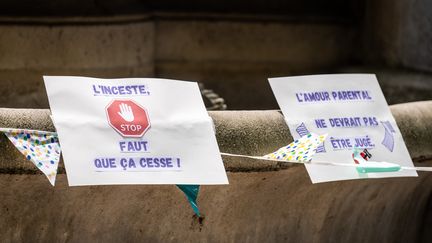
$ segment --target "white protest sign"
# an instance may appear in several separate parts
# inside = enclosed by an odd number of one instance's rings
[[[327,139],[319,148],[311,161],[320,161],[344,163],[354,163],[352,155],[354,147],[368,150],[372,156],[371,160],[395,163],[404,166],[413,166],[412,162],[398,127],[389,109],[375,75],[369,74],[338,74],[334,75],[322,75],[270,78],[269,82],[288,125],[291,133],[295,139],[299,138],[310,132],[321,134],[328,133]],[[320,165],[305,165],[313,183],[350,179],[413,176],[418,176],[415,170],[403,170],[395,172],[369,173],[360,173],[353,167],[340,167]]]
[[[57,130],[65,164],[69,185],[142,184],[227,184],[228,181],[214,133],[212,121],[205,108],[197,83],[171,80],[135,78],[123,79],[101,79],[82,77],[67,77],[45,76],[44,78],[49,100],[53,121]]]

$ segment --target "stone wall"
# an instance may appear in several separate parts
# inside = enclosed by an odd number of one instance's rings
[[[314,70],[321,70],[327,67],[337,66],[349,59],[355,33],[345,25],[294,23],[283,21],[255,20],[248,17],[234,21],[227,20],[225,16],[218,16],[211,20],[204,19],[194,20],[186,16],[175,19],[163,17],[154,19],[148,15],[129,17],[94,18],[74,19],[41,18],[29,20],[35,22],[15,21],[0,26],[0,81],[3,85],[0,89],[0,103],[2,107],[27,108],[47,108],[48,104],[42,80],[42,75],[59,75],[88,76],[105,78],[122,77],[155,77],[191,80],[202,82],[225,98],[231,109],[248,107],[261,108],[277,107],[267,82],[267,77],[287,75]],[[247,96],[252,92],[255,96]]]
[[[261,242],[265,241],[278,242],[429,242],[432,238],[431,230],[432,212],[431,194],[432,186],[432,172],[420,172],[419,177],[357,180],[312,184],[303,166],[256,160],[223,158],[230,184],[221,186],[202,186],[197,202],[204,217],[195,217],[183,194],[173,186],[150,186],[140,185],[118,186],[92,186],[68,187],[66,175],[61,171],[54,187],[1,135],[0,178],[0,234],[4,242],[169,242],[219,242],[236,241]],[[216,111],[209,113],[215,122],[216,134],[221,151],[254,155],[262,155],[293,141],[279,111]],[[417,166],[432,166],[432,123],[432,102],[418,102],[392,106],[391,110],[406,142],[409,151]],[[47,110],[22,110],[0,109],[0,122],[2,127],[12,127],[54,130]]]
[[[376,72],[390,104],[420,100],[432,99],[432,82],[430,52],[430,9],[427,1],[402,0],[395,3],[386,0],[372,1],[367,0],[293,1],[203,1],[188,0],[181,4],[170,0],[158,1],[114,0],[102,1],[66,0],[56,1],[40,0],[36,2],[23,1],[1,1],[0,6],[0,102],[1,107],[28,108],[49,108],[42,80],[42,75],[83,75],[103,78],[124,77],[158,77],[200,81],[225,99],[229,109],[276,109],[277,105],[267,81],[268,77],[323,73],[358,72]]]
[[[65,23],[57,25],[43,24],[15,24],[0,25],[0,81],[1,85],[0,92],[0,103],[2,107],[30,108],[48,108],[48,102],[42,76],[47,75],[70,75],[74,76],[81,75],[103,77],[149,77],[154,76],[154,28],[152,23],[144,21],[125,24],[121,22],[108,25],[96,23],[80,25],[76,23],[71,25]]]
[[[402,67],[430,72],[432,72],[432,2],[427,0],[402,0],[398,1],[386,0],[367,0],[366,12],[363,34],[364,44],[365,48],[363,60],[367,61],[391,66]]]

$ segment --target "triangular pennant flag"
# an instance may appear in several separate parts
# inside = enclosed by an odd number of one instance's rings
[[[178,188],[183,191],[187,198],[193,210],[198,217],[200,217],[200,214],[198,206],[196,202],[196,201],[198,194],[200,185],[177,185]]]
[[[394,163],[373,161],[369,160],[372,156],[367,149],[362,149],[354,146],[353,150],[352,157],[354,161],[357,165],[356,169],[358,173],[363,175],[365,175],[361,177],[368,178],[366,177],[368,176],[363,174],[369,173],[373,173],[394,172],[399,171],[403,168],[399,165]]]
[[[20,152],[29,160],[41,171],[46,175],[50,183],[54,186],[57,173],[57,170],[61,151],[56,132],[50,132],[31,130],[19,129],[1,128],[0,131],[4,133]]]
[[[265,158],[282,160],[293,161],[308,162],[311,160],[317,149],[325,140],[327,134],[322,135],[318,135],[313,133],[308,133],[310,134],[305,135],[286,146],[281,148],[274,152],[263,156]]]
[[[305,124],[302,122],[298,127],[297,125],[296,132],[302,137],[308,135],[310,133]],[[316,149],[316,153],[325,153],[326,151],[324,145],[325,144],[320,144]]]

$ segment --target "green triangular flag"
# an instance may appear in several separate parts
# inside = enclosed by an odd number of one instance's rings
[[[200,213],[196,201],[198,195],[199,189],[199,185],[177,185],[178,188],[183,191],[187,198],[193,210],[198,217],[200,217]]]

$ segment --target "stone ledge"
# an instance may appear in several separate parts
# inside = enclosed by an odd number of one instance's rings
[[[277,164],[266,164],[256,161],[223,159],[227,168],[233,171],[247,171],[251,173],[228,173],[230,186],[202,186],[198,201],[204,220],[197,220],[181,192],[173,186],[154,185],[93,186],[68,187],[66,175],[58,175],[55,188],[51,186],[44,176],[33,175],[34,167],[13,146],[4,136],[0,136],[0,168],[10,168],[12,175],[0,172],[0,190],[2,197],[0,201],[0,234],[5,241],[18,242],[140,242],[187,242],[193,240],[203,242],[251,241],[256,242],[403,242],[431,242],[432,205],[430,201],[432,186],[432,173],[420,172],[418,178],[387,178],[376,180],[356,180],[322,183],[312,185],[305,169],[301,166],[293,166],[285,170],[277,170]],[[293,141],[279,111],[217,111],[209,113],[215,124],[217,137],[221,151],[260,155]],[[413,158],[431,155],[432,101],[427,101],[390,106]],[[0,126],[13,126],[30,129],[55,130],[49,118],[49,110],[0,109]],[[20,176],[16,172],[22,164],[31,170]]]
[[[271,152],[293,141],[292,137],[280,111],[213,111],[209,112],[215,124],[216,135],[221,152],[251,155],[263,155]],[[432,101],[423,101],[389,106],[397,122],[411,156],[413,160],[419,163],[428,159],[432,158],[432,116]],[[0,127],[20,128],[50,131],[56,131],[50,119],[50,112],[46,109],[11,109],[1,108],[0,113]],[[0,158],[0,173],[34,173],[37,169],[18,152],[5,136],[0,136],[0,150],[3,154]],[[226,169],[233,172],[256,171],[269,171],[289,168],[291,165],[276,162],[237,158],[223,156]],[[63,166],[61,162],[59,171],[63,171]]]

